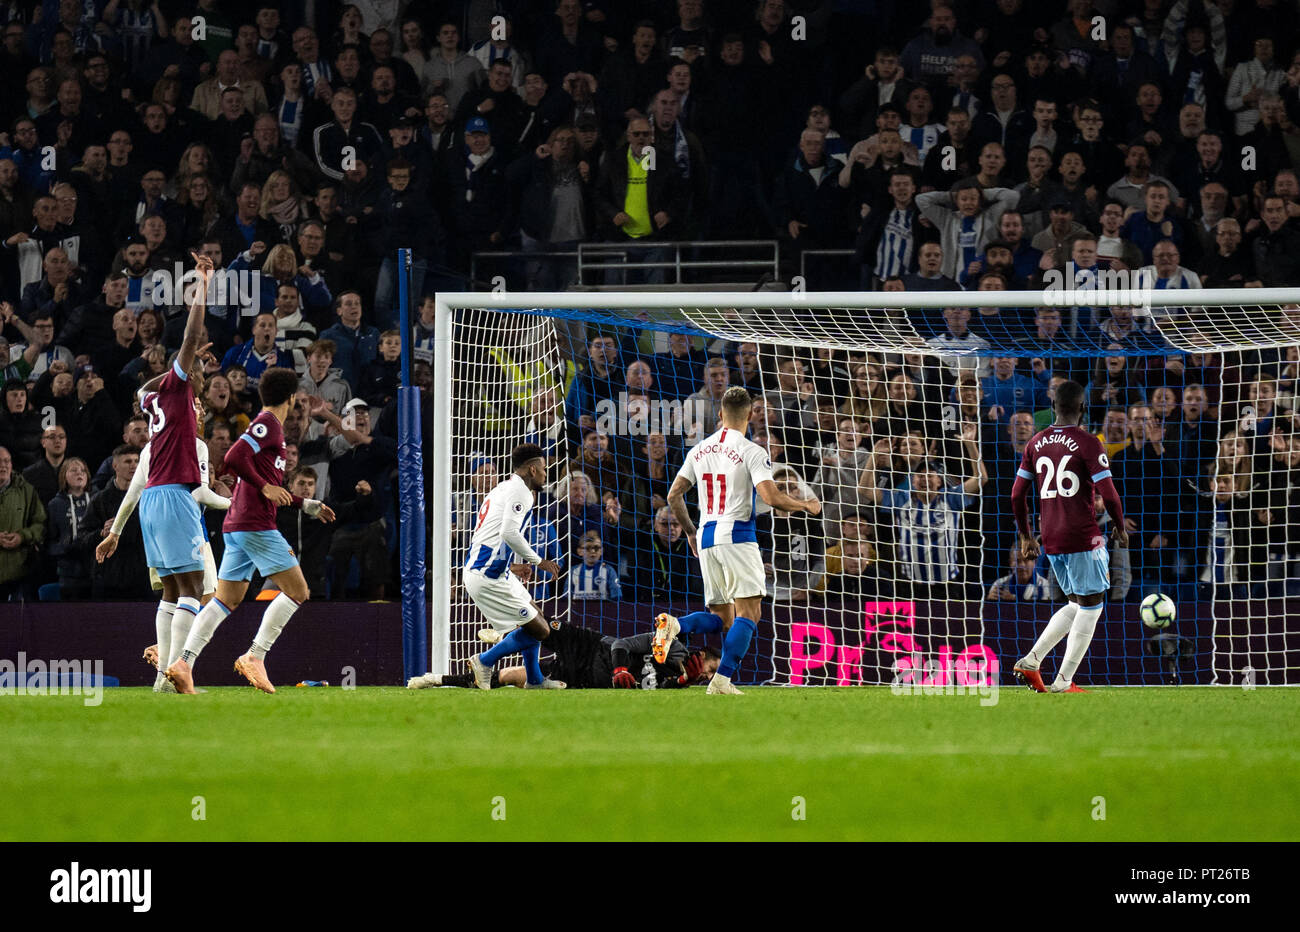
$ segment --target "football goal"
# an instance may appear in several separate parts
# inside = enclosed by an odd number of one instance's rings
[[[656,613],[702,609],[699,566],[665,498],[688,449],[717,428],[719,400],[728,386],[743,385],[754,399],[748,435],[770,453],[775,483],[790,496],[820,500],[820,515],[756,509],[753,532],[764,555],[768,599],[739,682],[797,685],[906,684],[945,686],[1003,684],[1063,595],[1045,560],[1026,561],[1018,553],[1009,495],[1027,441],[1051,423],[1054,388],[1068,378],[1086,387],[1085,425],[1106,447],[1126,513],[1128,545],[1120,548],[1098,498],[1095,511],[1109,550],[1109,605],[1079,675],[1083,684],[1295,684],[1300,673],[1300,289],[1145,290],[864,293],[467,293],[438,295],[427,512],[431,558],[432,670],[461,669],[483,626],[459,579],[482,499],[510,471],[509,454],[520,442],[540,444],[550,471],[525,527],[533,548],[565,569],[559,580],[521,566],[520,575],[547,617],[617,636],[648,630]],[[1152,592],[1174,599],[1177,620],[1160,629],[1142,624],[1138,604]]]

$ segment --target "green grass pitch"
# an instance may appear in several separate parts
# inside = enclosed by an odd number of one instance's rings
[[[975,696],[895,696],[887,689],[749,689],[744,697],[710,697],[700,689],[651,693],[613,691],[561,692],[284,688],[274,696],[225,687],[196,697],[160,696],[143,689],[107,689],[101,705],[87,708],[80,697],[0,696],[0,839],[9,840],[876,840],[1293,840],[1299,837],[1300,740],[1294,727],[1300,691],[1281,689],[1100,689],[1085,695],[1041,696],[1007,687],[988,708]]]

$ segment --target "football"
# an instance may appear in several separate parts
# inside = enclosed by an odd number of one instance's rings
[[[1160,593],[1150,595],[1143,599],[1140,608],[1140,617],[1145,626],[1155,629],[1164,629],[1176,618],[1176,607],[1172,599]]]

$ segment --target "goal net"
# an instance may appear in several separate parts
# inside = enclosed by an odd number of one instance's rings
[[[509,453],[519,442],[538,442],[548,454],[549,475],[525,530],[535,549],[564,567],[559,581],[537,571],[525,581],[547,617],[620,636],[646,631],[661,610],[679,614],[703,609],[700,570],[665,499],[686,451],[717,427],[720,395],[731,385],[744,385],[755,399],[748,434],[771,454],[777,487],[796,498],[818,497],[820,516],[760,508],[756,526],[769,586],[757,635],[736,680],[793,685],[905,684],[940,687],[1003,684],[1063,597],[1045,558],[1030,563],[1019,558],[1008,496],[1027,440],[1050,423],[1055,385],[1069,377],[1087,389],[1086,425],[1106,446],[1126,513],[1130,544],[1109,543],[1111,582],[1107,608],[1080,673],[1083,682],[1114,685],[1240,683],[1279,684],[1300,682],[1300,322],[1299,291],[1255,290],[1255,305],[1235,304],[1246,292],[821,294],[584,293],[440,295],[441,352],[435,358],[432,489],[433,669],[461,669],[484,626],[459,580],[482,497],[509,472]],[[1138,605],[1152,592],[1170,596],[1178,607],[1176,622],[1163,630],[1142,625]],[[1113,530],[1097,499],[1102,533]]]

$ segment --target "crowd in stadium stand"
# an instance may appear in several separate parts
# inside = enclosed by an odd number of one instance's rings
[[[136,518],[112,559],[96,566],[91,553],[128,483],[147,430],[133,394],[180,344],[185,308],[155,273],[192,267],[191,251],[209,255],[231,285],[208,296],[204,432],[215,468],[258,407],[256,381],[268,366],[295,367],[303,389],[287,423],[289,484],[330,502],[340,520],[328,528],[286,510],[281,523],[316,594],[375,597],[394,592],[398,246],[413,249],[412,294],[476,287],[497,270],[516,288],[561,290],[575,283],[577,243],[623,243],[644,263],[670,263],[675,242],[776,239],[787,279],[805,250],[852,250],[840,265],[810,263],[825,285],[887,291],[1041,289],[1056,275],[1146,270],[1155,288],[1300,286],[1300,17],[1295,0],[864,2],[805,0],[465,0],[264,5],[240,0],[13,0],[4,3],[0,69],[13,94],[0,101],[0,365],[0,597],[31,597],[57,583],[63,599],[150,596]],[[583,333],[569,363],[528,401],[538,436],[564,436],[572,457],[538,507],[537,549],[564,557],[573,598],[692,601],[699,583],[686,542],[664,502],[688,432],[630,433],[629,406],[687,399],[705,424],[728,384],[749,386],[756,398],[752,437],[769,447],[785,490],[827,500],[822,517],[772,515],[762,522],[775,598],[794,602],[957,586],[996,600],[1033,600],[1059,591],[1046,571],[1015,559],[1005,500],[1026,438],[1048,422],[1054,380],[1068,376],[1088,386],[1090,426],[1106,440],[1133,525],[1129,551],[1112,555],[1114,597],[1180,584],[1271,595],[1297,583],[1300,469],[1295,350],[1232,357],[1167,355],[1150,319],[1124,308],[974,309],[954,306],[912,319],[943,364],[907,355],[789,357],[757,344],[720,345],[673,334],[666,350],[623,333]],[[460,537],[505,464],[466,456],[453,510]],[[432,302],[423,302],[415,329],[414,380],[429,397]],[[921,552],[909,530],[919,521],[941,528],[944,543]],[[663,267],[615,272],[617,283],[663,283]],[[1042,351],[1033,359],[978,352],[1026,340]],[[473,253],[506,251],[536,260],[472,266]],[[1068,354],[1081,346],[1118,354],[1092,359]],[[219,557],[220,513],[207,518]]]

